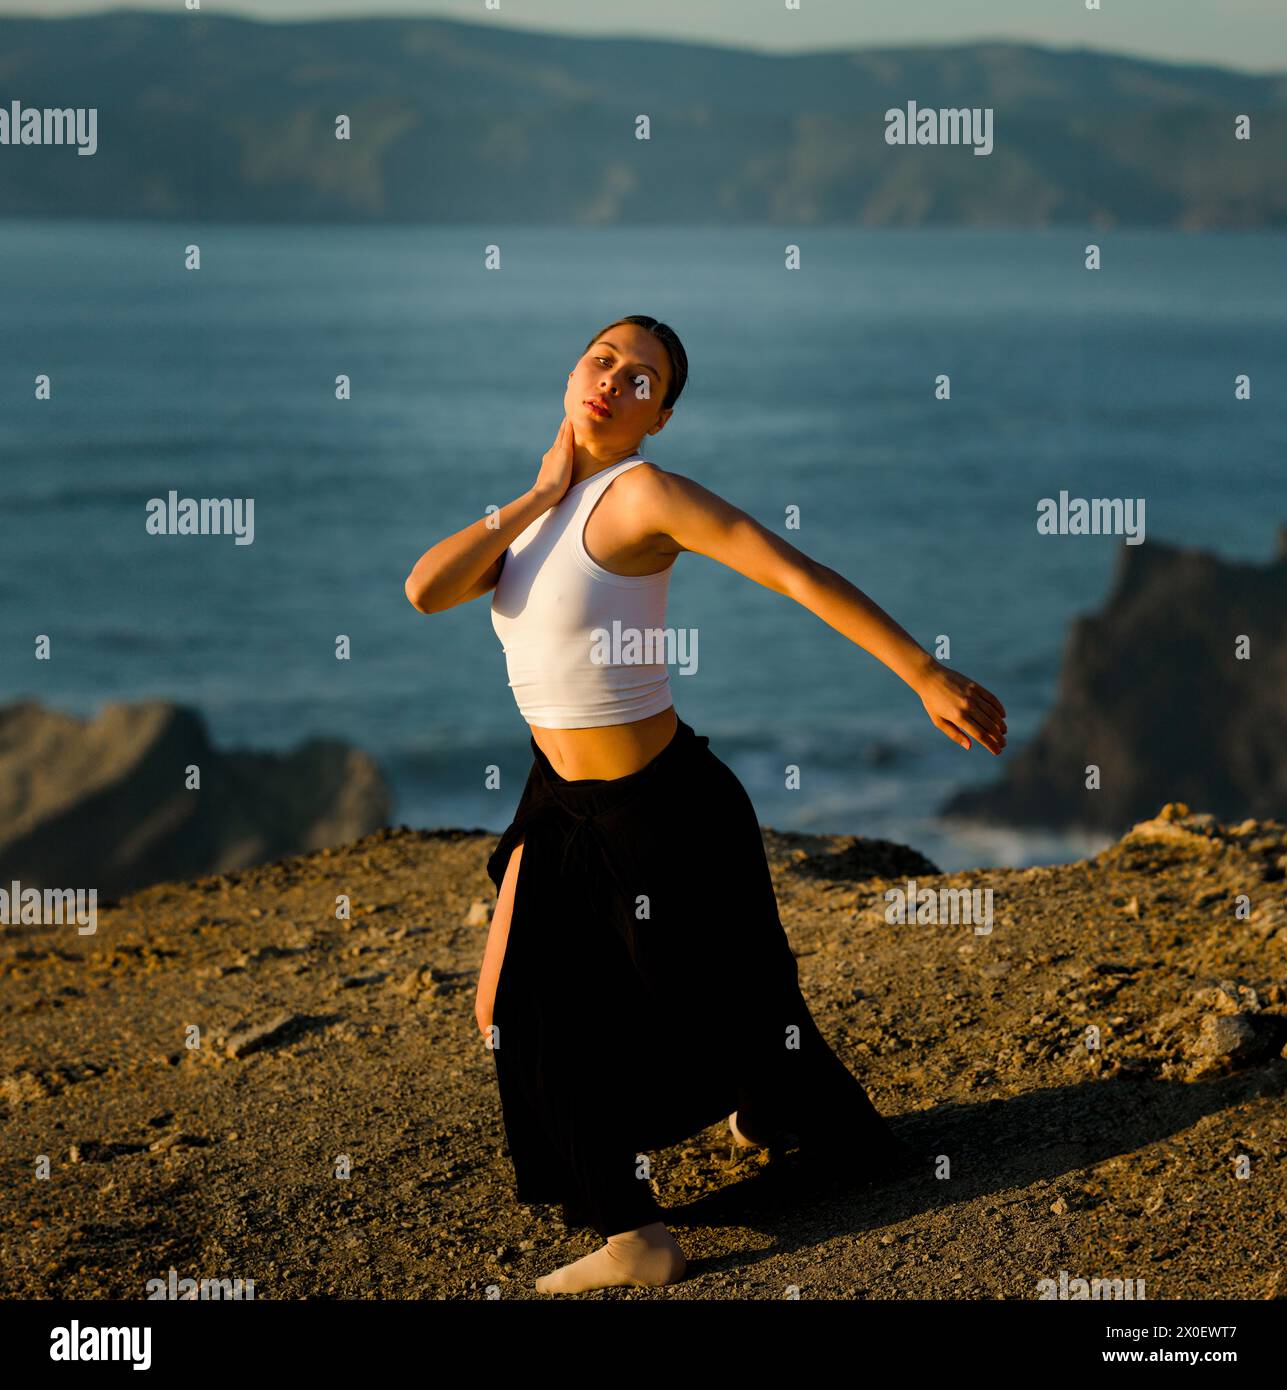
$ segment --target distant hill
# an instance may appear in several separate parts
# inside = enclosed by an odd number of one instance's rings
[[[0,105],[98,108],[98,152],[89,158],[58,148],[0,146],[0,214],[270,221],[640,223],[1040,226],[1058,223],[1255,228],[1287,225],[1282,151],[1287,143],[1287,78],[1004,42],[772,55],[688,43],[540,34],[484,23],[392,18],[273,24],[227,15],[122,11],[68,19],[0,18]],[[992,107],[994,150],[985,158],[962,146],[889,146],[883,112],[911,101],[919,107]],[[1252,140],[1234,140],[1234,117],[1252,116]],[[352,141],[334,139],[335,116],[352,118]],[[651,140],[634,138],[639,114],[651,118]]]

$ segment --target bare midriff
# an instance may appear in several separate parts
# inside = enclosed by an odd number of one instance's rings
[[[612,780],[636,772],[654,759],[669,743],[679,724],[673,705],[656,714],[631,723],[572,729],[546,729],[530,726],[531,735],[556,772],[567,781],[594,779]]]

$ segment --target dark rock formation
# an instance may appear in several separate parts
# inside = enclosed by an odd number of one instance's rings
[[[959,791],[941,810],[1010,824],[1081,825],[1118,834],[1166,800],[1208,806],[1219,818],[1285,817],[1287,794],[1287,525],[1279,530],[1277,557],[1267,566],[1238,563],[1156,542],[1121,547],[1113,592],[1103,615],[1078,618],[1070,631],[1056,704],[1036,738],[1012,757],[1003,780],[987,787]],[[1086,790],[1086,766],[1100,767],[1100,790]],[[1250,638],[1250,659],[1238,659],[1234,647],[1240,634]]]
[[[198,712],[162,701],[108,704],[92,722],[47,709],[30,699],[0,707],[0,885],[17,879],[23,887],[82,887],[110,897],[162,880],[225,872],[350,841],[388,823],[390,797],[377,767],[367,755],[341,742],[313,738],[286,756],[213,749]],[[200,790],[186,789],[190,764],[200,769]]]
[[[768,827],[761,827],[771,864],[801,876],[836,882],[860,882],[875,878],[894,879],[925,875],[938,875],[942,871],[916,849],[895,842],[849,835],[839,836],[775,831]]]

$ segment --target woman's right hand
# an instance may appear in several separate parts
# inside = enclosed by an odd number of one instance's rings
[[[549,506],[555,505],[567,491],[572,473],[576,441],[573,426],[566,414],[553,444],[543,457],[541,468],[533,490],[549,500]]]
[[[978,683],[935,660],[924,675],[918,679],[915,688],[933,724],[950,739],[968,750],[972,747],[970,736],[995,756],[999,756],[1006,745],[1006,711],[995,695]]]

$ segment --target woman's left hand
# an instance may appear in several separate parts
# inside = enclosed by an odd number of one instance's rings
[[[1000,701],[984,687],[936,661],[916,689],[933,724],[948,737],[966,749],[971,749],[971,735],[996,756],[1006,745],[1005,710]]]

